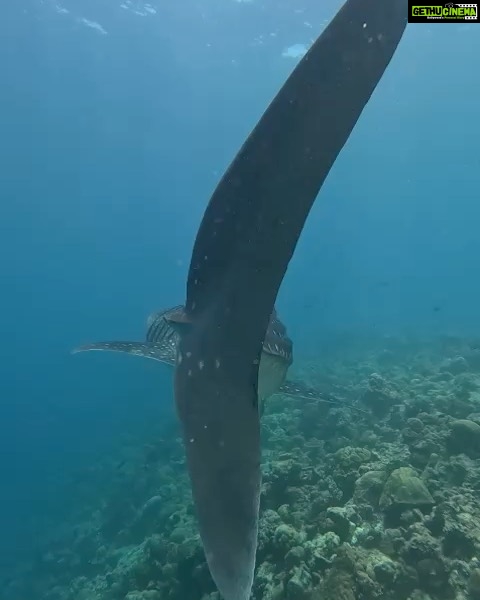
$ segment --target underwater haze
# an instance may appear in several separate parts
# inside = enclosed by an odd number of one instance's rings
[[[337,0],[14,0],[0,5],[0,401],[0,596],[8,600],[211,600],[217,598],[199,543],[173,401],[171,369],[155,362],[111,353],[70,354],[77,345],[98,340],[143,340],[148,314],[185,301],[185,285],[193,243],[204,209],[219,179],[283,82],[342,4]],[[398,50],[315,203],[281,289],[277,309],[295,345],[292,377],[332,397],[333,404],[279,395],[272,397],[262,418],[265,477],[254,600],[329,600],[344,586],[344,598],[402,598],[416,600],[480,598],[480,227],[480,122],[478,118],[480,25],[435,23],[409,25]]]

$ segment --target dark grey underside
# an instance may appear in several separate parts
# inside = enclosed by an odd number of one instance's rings
[[[187,283],[187,295],[184,313],[171,318],[181,330],[175,374],[175,398],[183,432],[188,468],[201,537],[211,574],[224,600],[248,600],[252,588],[256,552],[261,475],[260,466],[260,426],[257,405],[257,382],[262,345],[279,288],[311,207],[324,181],[389,63],[405,29],[407,10],[405,0],[348,0],[288,79],[247,140],[221,180],[208,205],[195,241]]]

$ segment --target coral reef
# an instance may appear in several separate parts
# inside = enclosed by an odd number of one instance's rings
[[[336,393],[363,410],[278,396],[269,401],[263,419],[263,480],[257,566],[253,592],[255,600],[445,600],[480,599],[480,360],[477,349],[466,341],[451,338],[426,343],[389,339],[357,347],[350,343],[314,361],[299,364],[295,369],[304,382]],[[90,480],[83,481],[77,504],[72,503],[70,520],[42,540],[34,560],[4,581],[1,596],[7,600],[34,598],[52,600],[219,600],[205,563],[195,523],[178,430],[170,427],[149,440],[133,440],[114,461],[109,457]]]

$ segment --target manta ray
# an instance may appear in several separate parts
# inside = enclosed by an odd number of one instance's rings
[[[264,412],[265,401],[274,394],[279,393],[297,398],[319,401],[334,404],[343,404],[343,400],[309,387],[298,381],[286,381],[287,372],[293,361],[293,341],[288,337],[286,327],[278,317],[276,309],[274,307],[263,344],[259,368],[258,399],[260,414]],[[178,333],[168,320],[171,315],[184,309],[183,305],[152,313],[147,320],[147,331],[145,341],[115,341],[97,342],[80,346],[74,349],[73,353],[89,351],[113,351],[151,359],[165,364],[174,368],[179,337]],[[344,405],[361,412],[359,407]]]
[[[259,372],[263,347],[277,295],[309,213],[322,186],[393,57],[407,25],[406,0],[347,0],[292,72],[238,152],[218,184],[206,208],[194,244],[187,280],[185,306],[164,317],[178,334],[174,372],[174,396],[181,427],[196,516],[207,564],[223,600],[248,600],[252,591],[257,543],[261,481],[260,417],[258,408]]]

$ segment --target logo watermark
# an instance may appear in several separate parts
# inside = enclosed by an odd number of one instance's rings
[[[409,6],[408,21],[412,23],[452,22],[456,23],[463,22],[470,23],[479,22],[478,4],[457,4],[450,2],[434,4],[419,4],[413,0],[409,0]]]

